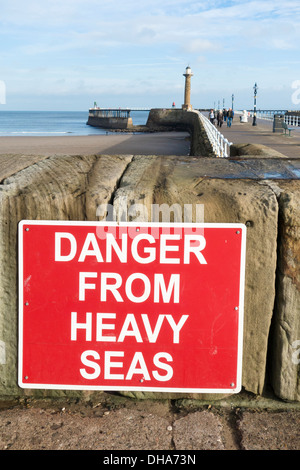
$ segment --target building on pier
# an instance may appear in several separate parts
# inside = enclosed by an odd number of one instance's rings
[[[132,119],[130,116],[130,109],[112,108],[100,108],[94,105],[94,108],[89,108],[89,114],[87,124],[94,127],[98,127],[108,129],[124,129],[131,128],[133,125]]]

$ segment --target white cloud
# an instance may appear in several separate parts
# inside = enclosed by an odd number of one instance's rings
[[[140,95],[178,90],[183,86],[182,74],[188,63],[194,71],[193,86],[194,94],[205,85],[218,89],[223,79],[227,87],[238,89],[255,80],[269,82],[271,76],[276,85],[286,84],[289,79],[287,66],[293,60],[300,41],[300,1],[262,0],[235,0],[227,1],[215,0],[191,1],[173,0],[139,0],[50,0],[13,1],[3,0],[1,6],[0,29],[0,50],[3,62],[0,77],[14,93],[34,93],[58,95],[66,94],[107,92],[110,96],[125,94],[132,97],[134,91]],[[293,65],[293,76],[300,76],[299,62]],[[219,79],[219,70],[224,72]]]
[[[187,42],[186,43],[183,48],[183,51],[190,53],[194,53],[196,54],[201,53],[205,51],[209,51],[207,52],[219,50],[221,47],[220,45],[207,39],[197,38],[198,39],[193,39]]]
[[[100,46],[113,47],[139,45],[159,45],[163,48],[167,44],[172,44],[175,52],[183,49],[190,53],[198,54],[202,50],[214,51],[221,38],[222,42],[237,41],[240,36],[248,37],[250,43],[253,38],[253,31],[260,26],[267,29],[274,28],[271,37],[271,45],[278,48],[278,41],[272,39],[275,34],[280,37],[284,17],[290,26],[289,30],[284,32],[286,44],[298,43],[294,40],[299,38],[299,21],[296,16],[300,13],[299,2],[283,2],[276,0],[221,2],[190,2],[187,6],[186,2],[171,0],[164,2],[155,0],[151,2],[130,0],[126,2],[119,0],[110,1],[82,0],[67,0],[63,2],[56,0],[42,2],[35,0],[9,2],[5,0],[0,22],[6,25],[21,27],[17,34],[22,36],[25,51],[31,54],[46,51],[69,48]],[[49,45],[47,50],[45,42]]]

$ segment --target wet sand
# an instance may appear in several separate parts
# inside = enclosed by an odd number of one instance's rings
[[[55,154],[74,155],[109,154],[154,155],[188,155],[190,142],[189,144],[188,134],[184,132],[160,132],[156,133],[134,134],[123,133],[102,135],[78,136],[67,136],[35,137],[30,136],[0,137],[0,155],[11,154],[36,155],[50,156]]]

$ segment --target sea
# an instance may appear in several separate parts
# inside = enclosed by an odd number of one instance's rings
[[[57,136],[70,135],[79,136],[107,134],[107,129],[95,128],[86,124],[88,119],[88,111],[0,111],[0,136]],[[150,111],[132,111],[131,116],[133,121],[133,125],[145,125]]]

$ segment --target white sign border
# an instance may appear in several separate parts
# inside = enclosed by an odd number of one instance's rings
[[[18,292],[19,296],[18,329],[18,386],[25,389],[35,389],[97,391],[129,391],[152,392],[181,393],[198,393],[223,394],[225,393],[236,394],[240,392],[242,388],[242,369],[243,347],[244,311],[245,269],[246,261],[246,225],[238,223],[171,223],[139,222],[117,222],[97,221],[31,220],[21,220],[18,225],[18,251],[19,255],[18,262],[18,279],[19,283]],[[200,229],[211,228],[233,228],[241,231],[241,253],[240,274],[238,322],[238,343],[237,366],[237,382],[233,387],[217,389],[205,388],[187,388],[132,386],[109,386],[54,384],[30,384],[28,381],[24,382],[23,373],[23,310],[24,306],[23,291],[23,227],[26,225],[52,225],[75,226],[110,226],[114,227],[121,226],[127,227],[146,228],[152,227],[171,228],[175,227]]]

